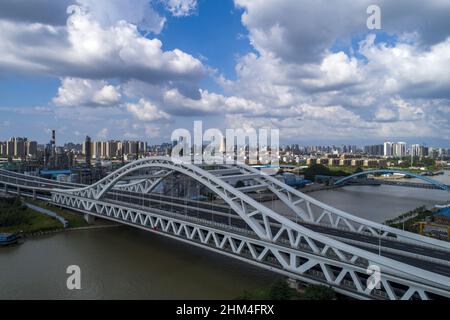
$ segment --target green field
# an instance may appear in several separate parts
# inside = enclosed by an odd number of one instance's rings
[[[11,203],[0,201],[0,232],[22,232],[26,234],[30,234],[38,232],[42,232],[62,229],[63,225],[57,220],[53,218],[25,207],[18,201]],[[46,206],[44,202],[40,201],[26,200],[24,201],[54,212],[63,217],[69,221],[69,228],[75,228],[88,226],[82,215],[60,208]]]
[[[236,298],[239,300],[333,300],[337,298],[335,292],[329,287],[321,285],[309,285],[301,292],[297,292],[296,290],[289,287],[285,279],[281,278],[274,281],[269,287],[248,291],[244,291],[242,295]]]
[[[327,166],[328,169],[333,172],[339,172],[344,173],[350,175],[356,173],[356,172],[358,169],[358,167],[352,166]],[[372,170],[367,168],[366,168],[363,170]]]
[[[27,202],[54,212],[63,217],[67,220],[69,221],[69,228],[77,228],[81,227],[90,226],[89,225],[85,220],[82,214],[78,213],[65,209],[60,209],[59,207],[53,206],[48,206],[45,202],[38,200],[28,200],[27,198],[26,202]]]
[[[21,217],[20,222],[13,225],[6,225],[0,224],[0,232],[13,232],[34,233],[40,231],[47,231],[54,230],[62,228],[62,224],[57,220],[52,218],[36,212],[30,209],[25,209],[18,213]]]

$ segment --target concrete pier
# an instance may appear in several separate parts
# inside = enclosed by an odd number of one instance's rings
[[[95,216],[89,214],[85,214],[84,217],[85,221],[89,224],[94,224],[95,220]]]

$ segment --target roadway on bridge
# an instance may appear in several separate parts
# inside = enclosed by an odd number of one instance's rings
[[[232,220],[235,225],[239,227],[247,228],[246,223],[240,219],[240,217],[228,207],[210,203],[185,199],[168,197],[163,195],[134,193],[123,191],[113,191],[108,194],[108,199],[121,202],[124,204],[131,204],[136,207],[159,208],[159,209],[195,217],[210,219],[212,214],[216,222],[227,224]],[[438,264],[436,262],[423,260],[403,255],[399,253],[388,252],[382,248],[389,248],[401,251],[442,260],[450,261],[450,253],[431,249],[416,245],[388,239],[381,239],[382,255],[400,261],[416,266],[420,268],[438,273],[446,276],[450,276],[450,268],[448,265]],[[324,226],[298,222],[300,224],[311,229],[311,230],[337,238],[342,241],[378,254],[378,249],[373,247],[380,244],[379,238]],[[34,185],[41,188],[43,184],[54,189],[55,186],[71,188],[74,184],[56,182],[41,178],[32,177],[34,181],[29,181],[29,185]],[[19,174],[2,170],[1,173],[12,178],[24,178]]]
[[[450,267],[447,265],[439,264],[434,261],[423,260],[409,256],[402,255],[400,252],[405,251],[414,254],[446,261],[450,261],[450,252],[445,252],[431,249],[413,244],[370,236],[319,225],[315,225],[299,222],[298,223],[314,231],[331,236],[339,238],[339,240],[378,254],[378,248],[373,248],[373,246],[378,246],[381,239],[382,256],[387,257],[413,265],[419,268],[435,272],[442,275],[450,276]],[[241,227],[245,228],[246,224],[240,217],[229,208],[225,206],[218,205],[211,203],[206,203],[161,195],[149,194],[145,195],[126,191],[112,191],[107,195],[107,199],[125,205],[131,205],[137,208],[154,208],[179,214],[208,220],[212,220],[218,223],[228,224],[233,218],[233,225],[237,227]],[[401,251],[399,252],[388,252],[382,248],[389,248]],[[355,245],[354,241],[358,241]]]
[[[85,186],[85,185],[66,182],[57,181],[39,177],[33,176],[29,176],[22,174],[2,169],[0,169],[0,175],[4,176],[9,182],[13,183],[16,181],[20,182],[24,187],[28,187],[33,188],[40,189],[44,188],[49,189],[57,188],[68,189]]]

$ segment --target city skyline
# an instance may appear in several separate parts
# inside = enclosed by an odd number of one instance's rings
[[[43,160],[46,164],[50,158],[57,159],[56,155],[65,155],[70,163],[74,156],[82,156],[88,165],[92,159],[120,159],[127,161],[136,159],[142,156],[156,155],[151,151],[157,151],[157,155],[168,156],[175,141],[156,144],[150,144],[146,141],[136,140],[93,140],[90,136],[86,136],[84,142],[80,143],[68,142],[58,145],[56,141],[56,131],[52,130],[51,140],[43,144],[39,144],[31,138],[25,137],[12,137],[6,141],[0,141],[0,158],[21,159]],[[428,146],[423,144],[400,142],[386,141],[382,144],[375,144],[362,146],[353,144],[329,145],[319,145],[283,144],[279,145],[280,157],[289,156],[291,160],[300,161],[297,155],[329,155],[333,157],[337,155],[363,155],[369,157],[379,157],[401,159],[407,157],[436,159],[446,157],[450,154],[450,149],[437,146]],[[220,152],[225,152],[226,139],[223,137],[223,147],[221,143]],[[237,150],[244,150],[249,147],[246,141],[246,145],[237,146]],[[203,141],[203,147],[207,146],[210,142]],[[195,144],[191,146],[195,151]],[[266,148],[265,144],[260,147]]]
[[[5,140],[12,136],[32,136],[45,143],[50,130],[57,129],[61,141],[82,142],[86,134],[95,139],[143,139],[159,143],[169,140],[172,130],[203,120],[210,128],[279,128],[281,143],[356,143],[361,145],[391,140],[450,147],[448,52],[450,45],[450,27],[445,12],[449,3],[438,1],[424,3],[404,1],[381,1],[382,30],[369,30],[366,25],[366,9],[371,1],[362,1],[356,5],[344,6],[336,2],[324,8],[314,2],[285,0],[256,1],[230,0],[217,2],[192,0],[160,1],[138,0],[131,5],[126,1],[94,1],[90,0],[34,1],[31,7],[24,2],[7,0],[0,3],[0,28],[3,42],[0,46],[0,139]],[[46,10],[35,10],[45,6]]]
[[[395,139],[369,140],[353,139],[335,141],[334,139],[314,140],[316,139],[294,139],[284,140],[280,136],[280,145],[295,145],[295,144],[303,146],[339,146],[354,145],[361,147],[383,144],[386,142],[393,142],[395,141],[405,143],[409,147],[416,144],[427,147],[450,148],[450,141],[437,140],[431,143],[428,143],[419,139],[406,139],[408,140]],[[95,135],[88,134],[84,135],[80,135],[72,138],[57,138],[57,144],[62,147],[66,144],[83,144],[87,135],[94,141],[141,141],[149,143],[149,145],[160,145],[166,143],[171,143],[170,136],[166,138],[162,137],[157,139],[141,137],[115,137],[103,138],[99,137],[95,138]],[[52,129],[49,129],[48,132],[39,139],[34,136],[28,136],[25,134],[14,134],[2,136],[0,134],[0,141],[5,142],[13,138],[28,138],[36,142],[40,145],[44,145],[49,142]]]
[[[372,143],[355,143],[351,141],[343,141],[340,143],[327,143],[325,140],[324,143],[306,143],[294,142],[280,143],[280,146],[289,146],[296,145],[306,147],[312,146],[317,147],[321,146],[328,147],[340,147],[355,146],[360,148],[369,147],[379,147],[385,148],[386,143],[394,145],[405,144],[407,150],[416,145],[426,147],[446,148],[448,147],[436,144],[431,145],[423,142],[419,143],[418,141],[409,142],[403,141],[386,140],[382,141],[375,141]],[[88,137],[93,142],[108,142],[112,141],[117,142],[144,142],[150,146],[153,146],[173,143],[169,139],[151,142],[151,140],[122,138],[96,139],[91,138],[91,136],[87,135],[82,139],[62,141],[56,140],[56,146],[65,146],[71,144],[82,145]],[[25,141],[36,143],[41,146],[51,143],[51,139],[41,141],[32,137],[28,137],[25,135],[18,135],[16,136],[10,136],[4,140],[1,136],[0,138],[0,142],[7,142],[13,139],[25,139]],[[204,145],[207,145],[209,142],[205,140]]]

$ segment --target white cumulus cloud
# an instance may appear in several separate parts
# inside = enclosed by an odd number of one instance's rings
[[[165,0],[166,8],[171,12],[173,16],[179,17],[183,16],[187,16],[191,14],[196,10],[197,6],[197,0]]]
[[[148,122],[160,120],[170,120],[170,115],[163,111],[158,109],[158,107],[145,99],[141,99],[138,103],[131,103],[127,104],[127,108],[129,112],[135,116],[139,120]]]
[[[206,69],[198,59],[178,49],[164,52],[162,42],[156,38],[152,39],[145,38],[140,34],[136,25],[124,20],[111,19],[108,23],[102,23],[95,12],[90,11],[89,7],[79,6],[70,6],[67,26],[53,26],[37,23],[32,24],[0,20],[0,31],[2,38],[0,45],[0,69],[43,73],[63,77],[74,77],[92,79],[101,79],[116,78],[124,80],[137,79],[151,83],[167,83],[171,81],[199,81],[206,73]]]
[[[59,106],[74,106],[78,107],[83,106],[110,106],[119,102],[121,97],[119,90],[115,87],[102,80],[92,80],[73,78],[66,78],[62,80],[62,84],[58,91],[58,96],[53,99],[53,103]]]

